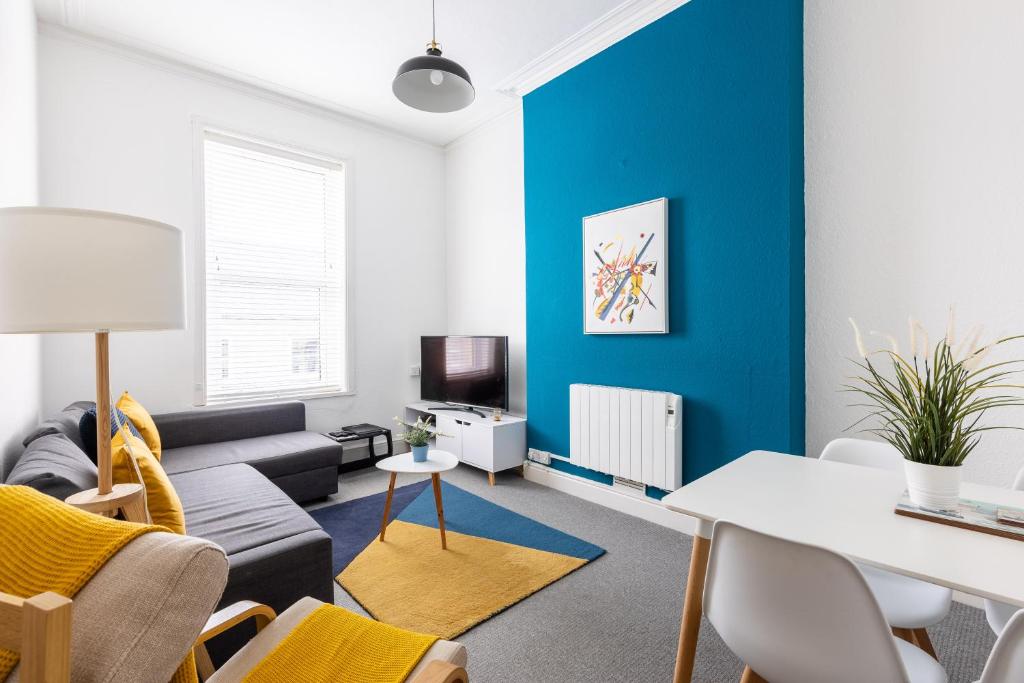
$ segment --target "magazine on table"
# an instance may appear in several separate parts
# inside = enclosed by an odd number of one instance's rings
[[[1010,538],[1024,540],[1024,508],[1020,508],[961,498],[957,510],[937,510],[918,506],[910,500],[908,492],[904,492],[895,509],[896,514],[902,515]]]

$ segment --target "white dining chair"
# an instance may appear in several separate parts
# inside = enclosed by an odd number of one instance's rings
[[[725,643],[748,667],[743,680],[765,680],[771,683],[862,683],[869,681],[892,683],[944,683],[948,680],[942,667],[924,651],[894,636],[863,575],[849,559],[826,549],[785,540],[721,520],[714,525],[702,609]]]
[[[1018,683],[1024,680],[1024,611],[1019,611],[1008,620],[989,657],[980,680],[976,683]]]
[[[1021,608],[1001,602],[985,599],[984,602],[984,609],[987,621],[993,632],[998,636],[1002,633],[1008,622]],[[1013,484],[1012,489],[1020,491],[1024,490],[1024,467],[1018,473]]]
[[[936,655],[926,629],[940,622],[948,615],[952,602],[952,593],[950,589],[862,564],[856,564],[867,580],[891,627],[896,630],[897,635],[917,644],[932,656]],[[904,473],[903,457],[896,448],[887,443],[851,438],[838,438],[827,444],[821,454],[820,460],[870,467]]]

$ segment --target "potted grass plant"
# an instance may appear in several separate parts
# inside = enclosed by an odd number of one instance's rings
[[[436,430],[431,427],[432,417],[419,417],[414,424],[409,424],[395,416],[394,421],[408,430],[404,433],[399,435],[395,438],[403,440],[410,445],[414,462],[425,462],[427,458],[430,439],[434,437]]]
[[[854,320],[850,318],[860,359],[854,361],[860,370],[844,388],[864,400],[853,405],[869,411],[851,429],[871,420],[874,426],[864,429],[890,443],[903,455],[909,496],[912,502],[920,507],[937,510],[953,510],[958,506],[963,462],[977,446],[986,431],[997,429],[1021,429],[982,422],[982,417],[989,409],[1024,405],[1021,398],[1005,391],[1021,389],[1012,379],[1020,370],[1021,359],[983,364],[992,349],[1022,336],[1004,337],[984,345],[980,343],[981,331],[977,328],[955,345],[952,311],[946,335],[932,348],[920,323],[910,319],[910,352],[902,356],[896,338],[890,335],[878,335],[887,338],[891,347],[869,351]]]

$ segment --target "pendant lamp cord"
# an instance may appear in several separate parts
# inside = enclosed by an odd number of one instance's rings
[[[436,0],[432,0],[432,42],[436,42]]]

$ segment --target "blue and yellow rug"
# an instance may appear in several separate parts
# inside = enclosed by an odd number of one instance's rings
[[[495,504],[448,483],[442,482],[448,550],[441,550],[432,488],[427,481],[395,489],[391,517],[384,543],[377,540],[386,495],[382,493],[310,512],[332,537],[334,545],[334,569],[338,583],[377,620],[407,629],[452,639],[604,554],[604,549]]]

